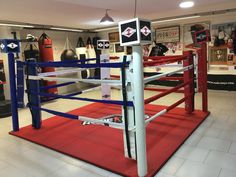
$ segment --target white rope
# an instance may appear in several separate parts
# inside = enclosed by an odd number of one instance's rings
[[[193,68],[193,65],[191,65],[184,67],[167,73],[164,73],[152,76],[145,78],[144,79],[144,84],[145,84],[152,81],[165,77],[170,76],[174,74],[179,72],[186,71]]]
[[[97,86],[99,87],[96,87],[88,89],[87,89],[80,92],[84,93],[97,90],[101,88],[101,86]]]
[[[121,84],[120,80],[108,80],[102,79],[104,80],[92,79],[82,79],[72,78],[56,77],[50,77],[38,76],[34,76],[30,75],[28,78],[31,80],[39,80],[56,81],[73,82],[82,82],[87,83],[98,84],[105,83],[113,85],[121,85]]]
[[[168,111],[165,109],[157,113],[151,117],[145,120],[145,123],[146,125],[150,122],[162,115],[166,113]]]
[[[66,74],[75,73],[81,71],[86,70],[88,69],[77,68],[79,69],[72,69],[62,70],[51,72],[39,73],[38,76],[51,76],[62,75]]]

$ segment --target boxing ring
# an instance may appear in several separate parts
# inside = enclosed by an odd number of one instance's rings
[[[125,56],[110,63],[109,55],[101,55],[100,60],[105,62],[90,64],[86,62],[98,59],[87,59],[83,61],[43,62],[38,62],[34,59],[29,59],[25,62],[21,61],[17,61],[17,76],[15,76],[15,67],[13,55],[9,53],[9,68],[11,75],[10,81],[11,85],[11,97],[13,105],[13,130],[12,134],[77,158],[122,175],[125,176],[153,176],[163,165],[209,114],[207,107],[207,92],[205,78],[206,80],[206,71],[203,66],[197,66],[198,74],[194,79],[194,71],[196,68],[192,52],[187,50],[182,56],[170,57],[156,57],[142,58],[141,46],[134,46],[132,56]],[[73,100],[89,102],[94,102],[92,104],[67,113],[56,110],[50,110],[42,106],[40,97],[46,97],[50,100],[61,99]],[[29,102],[28,106],[31,112],[32,118],[32,126],[28,126],[20,129],[19,125],[18,108],[18,99],[24,90],[19,85],[23,86],[23,82],[26,82]],[[65,86],[80,82],[93,84],[97,87],[66,95],[59,95],[46,92],[47,90]],[[177,62],[178,61],[183,61],[183,66],[177,70],[143,78],[143,69],[147,67],[160,67],[166,64]],[[89,68],[101,68],[101,79],[91,78],[87,79],[58,77],[66,73],[80,72]],[[159,93],[160,89],[145,87],[145,85],[155,80],[167,80],[169,79],[182,80],[181,84],[173,88],[163,90]],[[158,106],[149,104],[174,92],[180,92],[184,94],[183,98],[169,106]],[[202,111],[195,110],[194,105],[194,93],[195,95],[194,82],[197,80],[202,86],[196,90],[202,93]],[[101,89],[101,99],[88,98],[80,97],[80,94],[96,90]],[[111,86],[120,86],[121,100],[111,100]],[[45,68],[43,67],[64,68],[64,70],[44,73],[38,73],[39,68]],[[39,84],[41,80],[52,81],[59,81],[64,83],[62,83],[44,87]],[[116,68],[120,70],[120,75],[113,79],[108,71],[112,68]],[[47,112],[56,116],[50,119],[42,121],[41,111]],[[156,94],[144,100],[144,90],[154,91]],[[203,63],[205,59],[202,49],[198,59]],[[178,72],[183,72],[183,77],[171,77]],[[96,146],[99,152],[88,152]],[[175,108],[183,103],[185,104],[184,108]],[[177,141],[172,142],[170,137],[176,137]],[[168,151],[161,148],[171,146]],[[166,135],[167,140],[163,140]],[[26,70],[26,74],[22,71]],[[157,154],[162,151],[164,153]],[[116,159],[112,158],[116,155]]]

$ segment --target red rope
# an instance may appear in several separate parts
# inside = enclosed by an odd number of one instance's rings
[[[164,80],[170,81],[174,80],[177,81],[175,80],[179,81],[183,81],[185,79],[182,77],[164,77],[157,80],[163,81],[162,80],[166,81]]]
[[[145,100],[145,104],[148,104],[158,99],[167,95],[176,91],[190,83],[193,79],[190,79],[190,80],[177,86],[166,91],[159,94],[153,96]]]
[[[193,96],[194,93],[192,93],[188,95],[182,99],[178,101],[170,106],[166,108],[167,112],[171,110],[181,104],[187,99],[192,96]]]
[[[146,87],[148,88],[144,88],[144,90],[151,91],[164,92],[170,89],[166,89],[154,88],[150,88]],[[184,90],[178,90],[176,91],[174,92],[176,93],[184,93]]]

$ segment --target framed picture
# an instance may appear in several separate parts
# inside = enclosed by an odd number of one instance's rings
[[[119,32],[112,32],[108,34],[109,38],[109,41],[112,42],[119,42]]]
[[[131,55],[132,53],[132,47],[131,46],[127,46],[126,49],[126,53],[127,55]]]
[[[120,46],[119,42],[118,44],[117,42],[115,45],[115,52],[118,53],[124,52],[124,46]]]
[[[227,48],[225,47],[212,47],[210,51],[210,56],[209,60],[210,64],[217,65],[227,65],[228,58],[227,55]]]
[[[109,53],[114,53],[115,52],[114,49],[114,44],[110,44],[109,51]]]
[[[180,26],[171,26],[173,27],[157,28],[156,31],[156,42],[159,43],[164,43],[175,42],[179,42],[180,40]]]

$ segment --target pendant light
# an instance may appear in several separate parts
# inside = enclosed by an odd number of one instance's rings
[[[106,11],[105,16],[101,19],[100,24],[107,25],[115,23],[114,22],[114,20],[112,19],[113,18],[108,15],[108,10],[110,9],[106,9]]]

